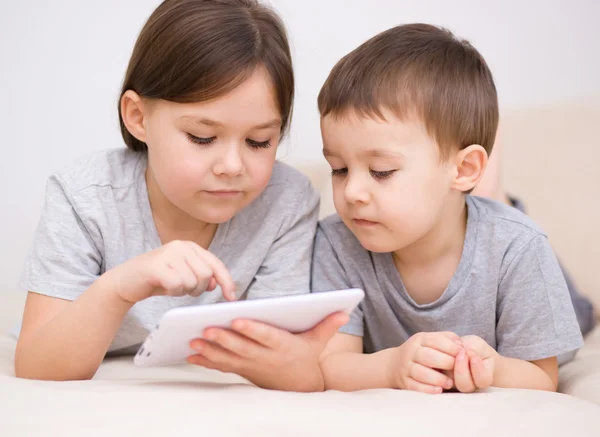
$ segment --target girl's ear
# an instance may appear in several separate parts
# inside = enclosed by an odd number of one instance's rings
[[[144,101],[137,93],[132,90],[127,90],[123,95],[120,102],[121,116],[124,124],[128,131],[138,140],[145,143],[146,141],[146,132],[145,117],[147,116],[146,112],[148,109]]]

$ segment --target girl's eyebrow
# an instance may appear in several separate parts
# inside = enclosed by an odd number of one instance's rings
[[[184,115],[180,117],[180,120],[186,121],[190,121],[196,124],[201,124],[213,127],[222,127],[223,123],[212,119],[195,117],[195,116]],[[282,121],[280,118],[277,118],[265,123],[260,124],[253,127],[253,129],[264,129],[277,127],[281,127]]]

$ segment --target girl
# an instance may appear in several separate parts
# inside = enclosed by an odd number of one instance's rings
[[[318,195],[304,176],[275,160],[276,148],[289,123],[294,90],[291,56],[283,24],[272,11],[252,0],[166,0],[156,9],[140,33],[127,70],[119,103],[120,127],[127,148],[105,151],[91,156],[53,175],[48,182],[46,200],[20,285],[29,291],[15,358],[15,375],[26,378],[60,380],[91,379],[106,354],[131,354],[166,310],[177,306],[215,303],[220,300],[249,299],[308,292],[310,259],[318,212]],[[298,336],[250,321],[236,321],[231,330],[208,329],[204,337],[212,341],[196,340],[191,344],[199,353],[189,358],[189,362],[225,371],[233,371],[261,386],[289,390],[318,390],[324,387],[317,359],[326,342],[346,320],[344,315],[333,315],[309,332]]]

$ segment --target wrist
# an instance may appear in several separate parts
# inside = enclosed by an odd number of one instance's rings
[[[291,377],[299,382],[298,387],[294,389],[294,391],[305,392],[321,392],[325,390],[325,381],[322,369],[318,360],[314,360],[316,361],[306,370],[300,374],[300,378]]]
[[[120,275],[115,268],[104,273],[98,280],[102,285],[101,289],[107,291],[106,294],[110,301],[115,307],[125,309],[128,311],[136,302],[126,298],[126,293],[124,293],[126,286],[120,278]]]
[[[387,387],[394,389],[406,389],[401,378],[397,378],[398,371],[398,367],[402,365],[405,345],[404,344],[397,347],[379,352],[383,360],[387,383]]]
[[[491,357],[493,373],[492,378],[492,386],[498,386],[498,382],[502,374],[505,367],[506,362],[506,358],[501,355],[495,351],[495,354]]]
[[[315,363],[315,365],[301,370],[289,372],[285,371],[282,379],[272,377],[273,375],[267,375],[265,380],[262,376],[256,379],[249,375],[239,374],[262,388],[285,391],[300,392],[321,392],[325,390],[325,380],[319,363]],[[260,383],[264,381],[264,384]]]

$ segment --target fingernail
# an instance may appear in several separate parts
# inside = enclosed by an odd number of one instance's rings
[[[245,321],[241,320],[237,320],[233,322],[233,328],[237,330],[243,330],[247,327],[247,323]]]
[[[213,331],[206,331],[204,337],[207,339],[213,341],[211,340],[215,340],[216,336],[216,333]]]
[[[453,384],[453,381],[450,379],[449,378],[446,382],[445,387],[448,389],[452,388]]]
[[[202,344],[198,342],[193,342],[191,345],[192,348],[197,351],[200,352],[203,348]]]

